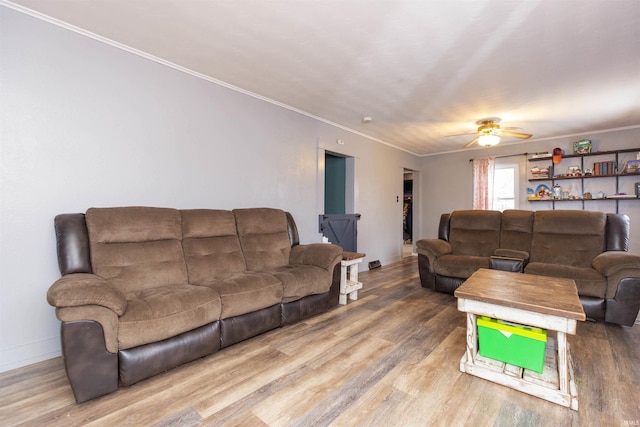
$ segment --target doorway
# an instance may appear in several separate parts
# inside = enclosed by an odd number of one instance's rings
[[[413,251],[414,231],[413,227],[414,205],[414,171],[407,169],[403,169],[403,198],[402,221],[403,226],[402,247],[402,258],[408,257],[413,255]]]
[[[354,158],[330,152],[324,152],[324,214],[319,215],[319,229],[323,236],[330,242],[342,247],[346,252],[357,252],[357,222],[360,218],[360,214],[354,213]]]

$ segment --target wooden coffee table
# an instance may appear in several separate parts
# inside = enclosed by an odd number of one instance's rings
[[[577,392],[573,376],[569,346],[566,339],[566,334],[576,334],[577,320],[584,321],[586,317],[579,299],[576,286],[573,280],[485,269],[479,269],[453,293],[458,299],[458,310],[467,313],[467,349],[460,362],[459,370],[573,409],[578,410]],[[477,330],[476,315],[480,315],[554,331],[557,339],[548,339],[545,357],[545,366],[542,374],[483,357],[478,352]]]

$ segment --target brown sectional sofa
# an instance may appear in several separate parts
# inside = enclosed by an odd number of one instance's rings
[[[58,258],[62,277],[50,287],[47,297],[61,323],[62,352],[67,373],[76,401],[81,402],[115,391],[119,384],[126,386],[264,332],[325,311],[338,303],[342,248],[329,244],[300,245],[296,225],[291,215],[283,210],[264,208],[225,210],[185,210],[145,207],[120,207],[116,208],[91,208],[84,214],[63,214],[55,218]]]
[[[421,283],[423,287],[452,294],[473,272],[480,268],[498,268],[538,275],[574,279],[587,317],[592,320],[602,320],[632,327],[640,308],[640,257],[628,252],[629,230],[629,218],[625,215],[589,211],[567,210],[537,211],[513,210],[497,211],[463,210],[441,215],[437,239],[423,239],[416,242]]]

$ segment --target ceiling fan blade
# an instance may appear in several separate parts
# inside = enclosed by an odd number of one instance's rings
[[[453,137],[460,136],[475,135],[478,133],[476,132],[469,132],[471,133],[454,134],[449,135],[445,135],[445,137]]]
[[[533,136],[532,135],[532,134],[521,133],[517,132],[506,131],[502,131],[499,136],[510,137],[514,137],[523,139],[527,139]]]
[[[478,136],[475,138],[463,147],[464,148],[468,148],[475,144],[479,139],[479,136]]]

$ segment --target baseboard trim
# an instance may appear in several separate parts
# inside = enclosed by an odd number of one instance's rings
[[[58,336],[2,349],[0,349],[0,372],[4,372],[22,367],[39,362],[57,357],[61,355],[60,338]]]

